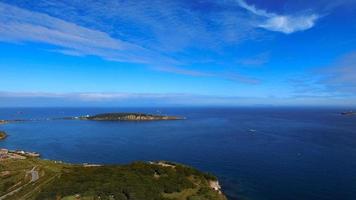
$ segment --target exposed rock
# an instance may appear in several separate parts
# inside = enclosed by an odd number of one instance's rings
[[[2,140],[6,138],[7,136],[7,135],[4,131],[0,131],[0,140]]]
[[[209,183],[210,187],[221,194],[222,192],[221,191],[221,187],[218,181],[209,181]]]

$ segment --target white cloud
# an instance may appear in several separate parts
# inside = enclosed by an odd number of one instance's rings
[[[317,15],[313,14],[312,15],[304,16],[277,16],[269,18],[265,23],[259,25],[259,27],[264,28],[268,30],[280,32],[282,32],[286,34],[294,33],[294,32],[306,30],[311,28],[315,25],[315,21],[319,18]]]
[[[261,9],[257,9],[254,5],[248,5],[245,1],[241,0],[237,0],[237,2],[241,7],[262,18],[262,20],[257,23],[256,26],[262,28],[272,31],[281,32],[286,34],[295,33],[293,32],[303,31],[312,28],[320,17],[319,15],[315,14],[292,15],[280,15],[266,11]]]

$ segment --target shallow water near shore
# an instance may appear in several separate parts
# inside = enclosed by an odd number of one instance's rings
[[[327,108],[164,108],[0,108],[0,119],[31,119],[35,121],[22,122],[0,125],[0,130],[6,131],[10,137],[0,143],[0,148],[19,149],[40,152],[43,158],[78,163],[122,164],[138,160],[168,160],[190,165],[218,176],[224,191],[229,199],[277,200],[282,199],[340,199],[347,200],[356,199],[356,116],[345,116],[338,114],[344,110]],[[106,112],[140,112],[184,116],[187,120],[137,122],[108,122],[65,120],[46,120],[48,118],[90,115]]]

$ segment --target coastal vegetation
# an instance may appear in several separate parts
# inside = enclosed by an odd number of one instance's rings
[[[75,165],[33,158],[28,158],[24,159],[8,159],[0,161],[0,199],[8,200],[23,199],[43,200],[48,199],[93,199],[146,200],[164,200],[174,199],[181,200],[185,199],[190,200],[225,200],[226,198],[221,191],[211,187],[211,183],[218,183],[215,177],[192,168],[178,164],[167,164],[164,162],[136,162],[131,164],[118,166],[114,165],[101,166],[97,165]]]

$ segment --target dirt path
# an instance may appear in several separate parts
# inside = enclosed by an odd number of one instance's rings
[[[0,200],[3,200],[7,198],[7,197],[12,195],[16,193],[21,190],[24,186],[22,186],[18,188],[0,197]]]
[[[31,174],[31,178],[30,182],[10,192],[0,197],[0,200],[3,200],[10,196],[11,196],[21,190],[21,189],[29,184],[34,182],[38,180],[39,179],[39,175],[38,171],[34,170],[36,169],[36,166],[32,168],[29,172]]]
[[[32,168],[30,172],[31,174],[31,181],[29,182],[34,182],[38,180],[39,179],[39,175],[38,171],[35,170],[36,166]]]

